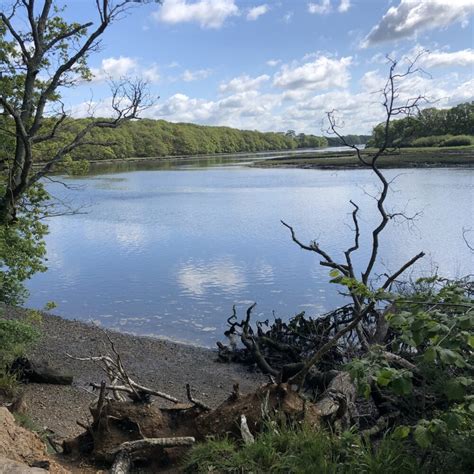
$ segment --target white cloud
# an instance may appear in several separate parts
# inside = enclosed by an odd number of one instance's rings
[[[158,66],[154,65],[153,65],[147,69],[144,69],[141,73],[142,77],[147,81],[152,82],[158,82],[160,79],[160,75],[158,70]]]
[[[109,80],[115,80],[126,77],[133,76],[139,76],[150,82],[159,82],[160,76],[158,66],[153,64],[147,67],[140,65],[137,60],[133,58],[121,56],[117,58],[113,57],[102,59],[100,68],[90,68],[93,75],[93,82],[99,82]]]
[[[250,21],[254,21],[258,19],[261,16],[267,13],[270,9],[268,5],[267,4],[263,4],[249,9],[246,18]]]
[[[225,93],[231,93],[249,91],[258,89],[262,84],[270,79],[270,76],[266,75],[262,75],[254,78],[247,75],[241,75],[231,80],[227,83],[222,83],[219,87],[220,92]]]
[[[308,12],[312,14],[326,14],[330,13],[332,9],[330,0],[321,0],[321,2],[319,3],[308,3]]]
[[[422,63],[424,67],[432,68],[437,67],[457,67],[461,66],[465,67],[474,65],[474,49],[465,49],[458,51],[452,52],[448,52],[434,51],[428,54],[422,59]]]
[[[185,82],[190,82],[204,79],[210,76],[212,72],[210,69],[201,69],[199,70],[192,71],[188,70],[185,70],[181,77]]]
[[[136,59],[121,56],[117,58],[113,57],[102,59],[100,68],[91,68],[91,71],[94,77],[93,81],[101,81],[109,79],[117,79],[129,75],[133,71],[137,69],[138,65]]]
[[[350,9],[351,5],[351,0],[341,0],[340,5],[339,3],[338,11],[342,13],[346,12]]]
[[[245,73],[219,85],[218,91],[221,95],[211,99],[193,96],[184,89],[179,89],[142,113],[144,117],[168,120],[174,122],[189,122],[202,124],[228,126],[244,129],[281,131],[293,129],[299,132],[320,134],[326,111],[335,109],[345,124],[344,133],[367,133],[385,117],[380,96],[377,92],[385,85],[387,68],[378,64],[373,64],[358,81],[354,81],[348,89],[353,61],[351,57],[338,58],[321,51],[296,61],[280,65],[273,75],[250,76]],[[432,101],[422,106],[450,107],[458,103],[473,100],[474,81],[469,70],[459,69],[455,71],[441,70],[435,79],[421,75],[408,76],[402,82],[398,99],[401,103],[417,95],[425,95]],[[441,66],[472,66],[474,50],[470,49],[451,52],[439,49],[430,55],[422,56],[420,65],[426,68]],[[81,104],[73,109],[73,116],[87,116],[93,108],[97,116],[113,116],[109,98],[101,102]],[[127,62],[113,57],[114,61],[104,60],[105,69],[117,71],[146,71],[137,61]],[[208,70],[187,71],[187,79],[195,78],[200,74],[206,74]],[[406,52],[407,57],[413,57],[422,46],[417,45],[411,50]],[[152,66],[149,70],[157,74],[156,67]],[[407,65],[400,59],[400,68]],[[396,57],[403,56],[400,50]]]
[[[352,61],[352,57],[344,57],[340,59],[332,59],[325,56],[319,56],[313,61],[305,63],[301,65],[283,65],[279,72],[275,74],[273,84],[278,87],[286,89],[297,89],[302,88],[316,90],[322,90],[334,87],[347,87],[350,77],[348,69]]]
[[[271,59],[266,62],[267,65],[271,67],[275,67],[279,65],[281,62],[281,60]]]
[[[220,28],[230,16],[239,15],[239,9],[235,3],[235,0],[201,0],[191,3],[187,0],[164,0],[163,4],[159,10],[153,14],[156,19],[165,23],[176,24],[186,22],[193,22],[197,23],[203,28]]]
[[[366,47],[390,41],[411,37],[421,31],[430,29],[443,28],[455,22],[465,23],[469,16],[474,10],[474,4],[473,0],[401,0],[400,5],[390,7],[379,23],[370,32],[362,43],[362,47]]]

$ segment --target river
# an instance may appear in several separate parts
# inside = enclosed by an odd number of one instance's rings
[[[361,249],[354,258],[359,268],[367,261],[370,238],[368,231],[376,216],[373,195],[377,189],[373,174],[365,170],[315,170],[250,168],[238,163],[210,159],[178,165],[174,162],[118,165],[93,170],[87,177],[61,179],[68,185],[48,182],[47,187],[54,197],[81,212],[52,218],[47,239],[49,271],[35,276],[28,284],[31,295],[27,303],[30,307],[41,308],[51,299],[58,305],[54,312],[65,317],[93,321],[102,326],[132,333],[160,337],[207,346],[221,338],[234,303],[241,314],[249,304],[256,301],[255,317],[265,319],[280,316],[285,318],[304,310],[309,315],[317,315],[345,302],[336,285],[328,283],[328,269],[320,266],[316,255],[303,251],[292,243],[287,229],[280,224],[280,218],[293,225],[300,239],[307,242],[315,237],[322,247],[339,259],[352,240],[349,199],[358,202],[362,227]],[[474,201],[474,169],[431,169],[387,170],[385,175],[394,180],[387,207],[393,212],[402,211],[408,215],[419,214],[413,222],[391,222],[382,239],[378,274],[393,270],[423,249],[428,254],[409,277],[436,272],[446,276],[460,276],[473,271],[473,255],[464,242],[461,230],[473,227]]]

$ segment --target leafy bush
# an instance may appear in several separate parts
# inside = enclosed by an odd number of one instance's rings
[[[309,473],[394,473],[411,473],[420,472],[420,466],[410,453],[405,442],[389,436],[384,437],[375,448],[358,435],[351,432],[346,432],[339,436],[323,431],[314,431],[306,427],[282,427],[269,426],[266,430],[258,436],[253,444],[240,446],[229,439],[219,440],[211,440],[195,446],[189,454],[186,464],[186,470],[190,472],[207,473],[211,472],[222,473]]]
[[[28,211],[19,213],[14,223],[0,226],[0,302],[12,305],[18,305],[22,303],[27,295],[27,291],[24,285],[25,281],[30,278],[37,272],[42,272],[46,270],[44,263],[46,252],[44,237],[47,232],[47,227],[39,218],[44,216],[42,205],[49,199],[42,185],[38,185],[30,190],[24,204]],[[0,181],[0,193],[4,189]]]
[[[443,147],[460,146],[466,146],[473,145],[474,141],[472,137],[468,135],[457,135],[459,136],[454,136],[446,139],[439,145]]]
[[[411,146],[414,147],[436,147],[441,145],[441,143],[452,138],[452,136],[450,135],[440,135],[438,136],[431,136],[421,137],[416,139],[411,142]]]
[[[13,395],[17,387],[17,381],[15,375],[8,372],[7,367],[15,358],[24,354],[26,350],[37,338],[39,333],[30,322],[2,319],[0,316],[0,391],[8,395]]]
[[[392,297],[396,310],[386,316],[393,333],[390,348],[375,347],[362,358],[351,361],[348,367],[361,393],[368,397],[375,384],[381,392],[389,392],[393,404],[400,413],[401,420],[405,425],[398,426],[397,431],[404,439],[411,436],[422,451],[426,465],[430,465],[433,472],[444,469],[459,472],[472,472],[474,468],[472,457],[463,455],[469,449],[474,449],[474,379],[473,375],[474,357],[474,304],[472,284],[468,281],[448,281],[435,277],[419,280],[410,294]],[[387,358],[387,350],[393,355]]]
[[[30,324],[26,322],[14,320],[0,319],[0,373],[2,372],[4,367],[16,357],[23,354],[27,347],[37,339],[38,335],[38,331]]]
[[[471,136],[467,135],[454,135],[446,134],[448,135],[431,136],[421,137],[414,140],[408,145],[404,145],[402,146],[419,147],[436,147],[440,146],[443,147],[466,146],[473,144],[473,140]]]

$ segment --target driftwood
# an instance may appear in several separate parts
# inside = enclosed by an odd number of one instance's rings
[[[130,470],[133,461],[141,458],[146,459],[157,450],[163,450],[163,448],[190,446],[195,443],[195,439],[192,437],[176,437],[172,438],[151,438],[134,441],[124,442],[116,451],[116,456],[110,471],[111,474],[127,474]]]
[[[304,361],[318,348],[329,342],[344,326],[349,324],[354,318],[353,308],[347,305],[318,318],[307,318],[304,312],[298,314],[286,322],[276,317],[272,323],[268,320],[262,322],[258,321],[252,324],[251,317],[255,303],[247,309],[245,319],[238,320],[235,305],[232,314],[227,321],[229,327],[224,334],[229,340],[229,345],[217,342],[219,360],[226,362],[237,362],[257,366],[261,371],[274,377],[280,377],[280,381],[285,381],[300,370]],[[318,366],[321,370],[330,370],[339,367],[351,357],[355,355],[358,349],[356,331],[351,331],[328,351],[321,360]],[[236,340],[241,341],[242,347],[237,346]]]
[[[135,402],[141,402],[148,403],[152,395],[165,399],[174,403],[179,403],[178,399],[166,393],[146,387],[138,383],[131,379],[124,367],[121,357],[108,333],[103,331],[110,345],[112,353],[110,354],[87,357],[75,357],[69,354],[65,354],[70,358],[80,361],[91,361],[97,363],[109,378],[109,383],[104,386],[94,383],[90,384],[93,389],[102,389],[102,394],[104,390],[111,393],[116,400],[123,401],[127,400],[124,394],[130,399]]]
[[[8,368],[9,372],[15,375],[17,379],[24,383],[36,383],[60,385],[71,385],[73,381],[73,377],[69,374],[63,373],[52,367],[45,361],[38,361],[23,357],[18,357],[12,362]]]

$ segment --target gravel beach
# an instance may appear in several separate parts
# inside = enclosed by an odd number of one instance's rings
[[[32,359],[46,362],[63,372],[73,375],[74,381],[72,386],[65,386],[38,384],[29,384],[24,387],[27,412],[38,427],[50,430],[60,438],[71,437],[83,431],[76,421],[86,422],[89,413],[88,406],[93,401],[95,396],[89,392],[91,382],[99,383],[106,378],[99,366],[92,362],[83,362],[71,359],[66,354],[76,357],[84,357],[103,354],[108,350],[108,342],[103,330],[95,326],[42,313],[42,321],[39,325],[41,332],[41,338],[29,352]],[[147,337],[141,337],[109,331],[109,334],[122,358],[123,362],[131,377],[142,384],[171,395],[181,400],[186,401],[185,383],[190,383],[195,396],[212,407],[216,406],[228,397],[234,383],[239,382],[242,393],[247,393],[267,380],[264,376],[239,365],[219,363],[215,351],[208,349]],[[25,318],[28,311],[18,308],[5,308],[3,317],[12,318]],[[163,405],[167,402],[156,398],[154,403]]]

